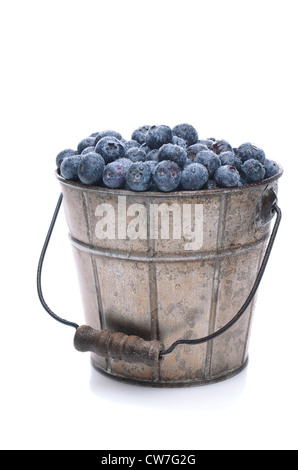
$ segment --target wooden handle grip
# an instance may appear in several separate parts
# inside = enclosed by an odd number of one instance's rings
[[[116,333],[109,330],[103,330],[99,331],[94,329],[89,326],[83,325],[78,328],[75,335],[74,342],[75,349],[81,352],[93,352],[100,356],[109,357],[114,359],[123,360],[130,363],[143,363],[152,366],[157,364],[159,360],[160,354],[164,349],[163,344],[156,340],[151,341],[147,341],[137,336],[130,335],[130,336],[123,333]]]

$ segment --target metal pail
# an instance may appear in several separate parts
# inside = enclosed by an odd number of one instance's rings
[[[259,271],[270,235],[278,180],[282,173],[281,169],[276,176],[257,184],[230,189],[203,190],[194,192],[145,192],[141,193],[88,186],[64,180],[57,174],[62,189],[65,213],[78,272],[86,324],[97,330],[119,331],[127,335],[137,335],[147,341],[157,340],[167,348],[178,339],[192,339],[208,336],[229,322],[241,307],[251,290]],[[241,371],[247,364],[249,339],[254,306],[253,300],[238,322],[222,335],[202,344],[182,344],[152,365],[128,361],[120,357],[101,356],[91,352],[92,363],[99,371],[118,379],[153,386],[182,386],[214,382],[225,379]]]

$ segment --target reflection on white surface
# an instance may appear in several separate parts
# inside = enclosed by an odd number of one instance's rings
[[[222,382],[201,386],[197,386],[177,388],[165,388],[147,387],[125,383],[106,376],[97,371],[91,366],[90,381],[90,389],[92,393],[102,400],[111,403],[122,404],[139,408],[146,407],[156,410],[182,411],[187,412],[200,411],[205,412],[218,410],[222,411],[232,406],[233,407],[243,392],[245,387],[247,372],[247,368],[243,370],[240,374]]]

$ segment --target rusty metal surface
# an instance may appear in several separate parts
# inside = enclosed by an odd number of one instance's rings
[[[176,340],[182,338],[193,339],[211,334],[233,318],[248,296],[260,266],[270,232],[272,214],[270,215],[271,188],[277,191],[277,182],[281,172],[277,176],[258,184],[240,188],[192,192],[160,193],[139,193],[88,187],[75,183],[67,182],[58,176],[63,193],[64,207],[80,281],[80,286],[87,324],[96,329],[120,331],[127,335],[136,335],[148,341],[158,340],[168,347]],[[158,386],[176,386],[208,383],[224,379],[243,369],[247,362],[250,330],[254,307],[254,302],[238,323],[222,336],[202,345],[181,345],[156,365],[152,366],[113,358],[103,358],[92,352],[92,361],[96,368],[116,378]],[[142,204],[150,214],[150,204],[199,204],[203,206],[202,245],[198,250],[185,251],[185,239],[139,239],[123,239],[101,240],[96,236],[97,206],[106,202],[115,208],[117,222],[118,195],[125,196],[127,205]]]

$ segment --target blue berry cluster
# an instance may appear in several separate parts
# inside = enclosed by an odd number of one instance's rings
[[[191,124],[180,124],[172,128],[165,125],[144,126],[140,127],[133,132],[130,140],[125,140],[120,133],[110,130],[93,133],[79,142],[76,149],[65,149],[56,156],[56,164],[61,176],[67,180],[78,181],[86,185],[101,186],[116,189],[124,189],[136,191],[159,191],[168,192],[178,190],[194,191],[203,189],[232,188],[260,182],[273,176],[278,173],[278,167],[276,163],[266,158],[264,151],[251,143],[245,143],[234,149],[227,140],[205,139],[199,139],[197,130]]]

